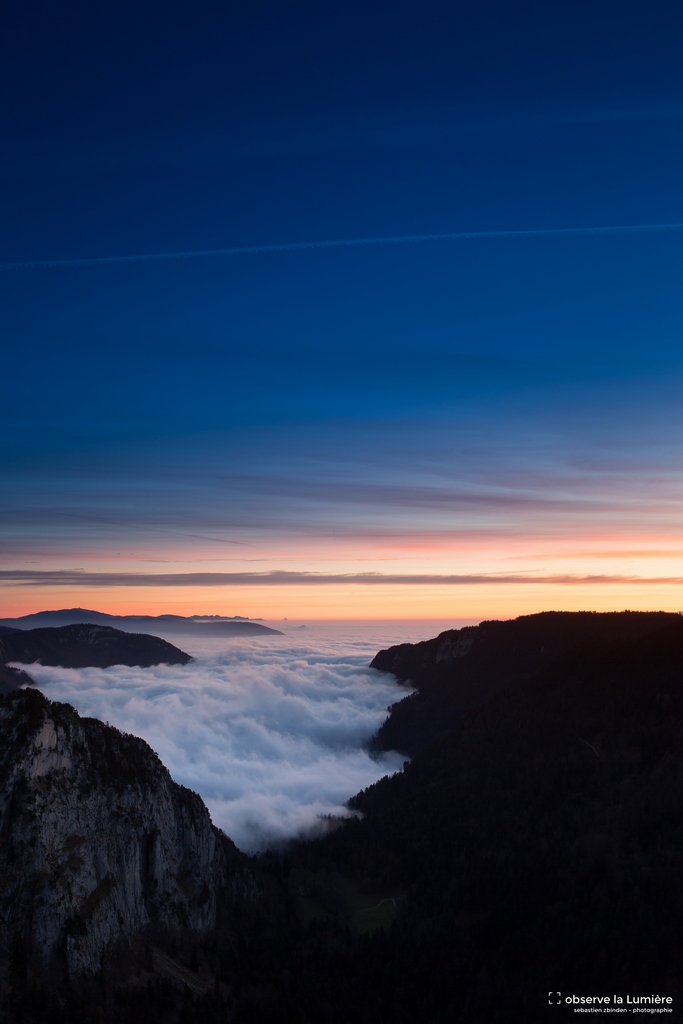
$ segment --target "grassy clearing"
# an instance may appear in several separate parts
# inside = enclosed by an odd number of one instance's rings
[[[309,874],[308,885],[294,888],[294,895],[299,918],[304,927],[316,920],[336,919],[345,922],[354,934],[368,933],[379,929],[388,931],[394,920],[403,894],[395,891],[366,893],[361,890],[358,884],[348,879],[337,878],[332,888],[327,878],[324,886],[318,885],[315,877]]]
[[[351,930],[356,934],[368,933],[379,929],[388,930],[395,918],[400,900],[403,894],[396,892],[385,892],[368,894],[362,892],[356,883],[346,880],[342,884],[342,889],[345,895],[347,908],[345,916]]]

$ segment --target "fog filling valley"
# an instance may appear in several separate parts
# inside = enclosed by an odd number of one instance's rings
[[[68,669],[31,665],[26,668],[49,699],[71,703],[81,715],[98,718],[124,731],[143,737],[156,751],[176,781],[200,793],[214,820],[244,851],[253,851],[321,825],[320,815],[348,815],[344,803],[359,790],[402,767],[405,758],[396,752],[371,755],[366,745],[386,717],[388,706],[411,692],[390,676],[366,667],[380,646],[435,635],[424,629],[395,631],[377,640],[377,629],[354,629],[316,627],[305,633],[234,640],[193,640],[181,646],[196,659],[185,666],[127,667]]]

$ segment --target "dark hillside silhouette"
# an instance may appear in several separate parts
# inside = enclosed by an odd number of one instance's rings
[[[19,662],[28,664],[39,661],[44,665],[72,668],[93,667],[107,667],[118,664],[146,667],[162,663],[169,664],[185,664],[191,660],[190,656],[164,640],[150,635],[126,633],[111,627],[92,624],[78,624],[66,626],[15,631],[0,638],[0,663]]]
[[[394,704],[391,715],[378,732],[378,744],[381,749],[396,749],[412,755],[457,722],[463,711],[489,696],[520,684],[580,644],[616,641],[639,637],[681,620],[676,614],[657,612],[627,612],[617,613],[571,612],[547,612],[506,621],[486,621],[476,626],[444,632],[434,639],[415,644],[403,644],[379,652],[372,662],[372,667],[393,673],[419,689],[410,699]]]

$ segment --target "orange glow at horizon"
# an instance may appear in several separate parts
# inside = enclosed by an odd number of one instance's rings
[[[9,580],[0,584],[0,617],[12,618],[46,609],[81,607],[116,614],[207,614],[238,615],[275,621],[284,619],[458,619],[509,618],[546,610],[678,610],[683,607],[683,532],[672,518],[665,524],[635,526],[633,522],[591,523],[536,524],[536,531],[483,522],[480,529],[370,529],[348,526],[338,532],[299,533],[243,529],[229,549],[221,539],[204,536],[174,544],[165,537],[131,537],[126,545],[89,538],[15,538],[1,560],[3,570],[54,572],[70,568],[70,581],[23,585]],[[179,576],[198,573],[249,574],[287,572],[338,576],[371,573],[392,576],[502,576],[506,581],[456,583],[412,582],[276,583],[251,579],[248,583],[154,582],[126,583],[125,574]],[[102,584],[80,583],[74,573],[102,574]],[[542,583],[524,577],[546,577]],[[613,577],[608,581],[584,577]],[[119,575],[116,585],[107,579]]]
[[[29,587],[5,588],[0,595],[0,618],[12,618],[42,610],[79,607],[115,614],[204,614],[241,615],[275,621],[283,619],[411,619],[505,619],[546,610],[654,610],[677,611],[683,607],[683,593],[680,584],[568,584],[492,583],[460,585],[367,585],[351,584],[254,586],[151,587]]]

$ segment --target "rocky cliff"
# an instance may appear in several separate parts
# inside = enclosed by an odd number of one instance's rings
[[[215,927],[218,910],[249,894],[254,884],[245,858],[213,824],[199,796],[175,783],[146,742],[91,719],[82,719],[70,705],[49,702],[38,690],[28,689],[0,696],[0,954],[19,946],[39,974],[74,978],[96,973],[112,950],[140,936],[205,935]]]

